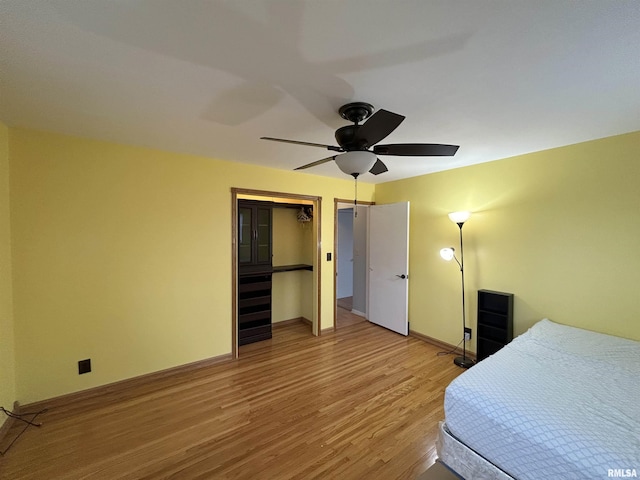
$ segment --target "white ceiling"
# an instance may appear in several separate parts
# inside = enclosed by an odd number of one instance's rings
[[[363,175],[361,181],[377,183],[483,162],[640,129],[640,2],[636,0],[414,0],[1,0],[0,5],[0,120],[7,124],[268,166],[287,170],[329,156],[323,149],[263,141],[261,135],[334,145],[333,130],[348,123],[337,115],[337,108],[350,101],[364,101],[407,117],[403,124],[381,143],[453,143],[461,146],[455,158],[382,157],[390,171],[379,176]],[[346,178],[333,162],[304,172]]]

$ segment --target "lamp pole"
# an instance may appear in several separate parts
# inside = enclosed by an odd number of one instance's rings
[[[460,235],[460,266],[461,276],[462,298],[462,307],[463,329],[463,355],[455,358],[453,363],[463,368],[468,368],[474,365],[474,361],[466,357],[466,314],[465,291],[464,268],[463,238],[462,233],[464,222],[456,222],[459,227]]]

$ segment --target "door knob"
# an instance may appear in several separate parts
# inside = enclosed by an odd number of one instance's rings
[[[400,275],[395,275],[398,277],[402,279],[404,279],[408,277],[404,274]]]

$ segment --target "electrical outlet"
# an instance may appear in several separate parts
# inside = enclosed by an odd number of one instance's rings
[[[91,361],[90,359],[86,359],[84,360],[78,361],[78,373],[81,374],[87,373],[91,372]]]
[[[464,330],[464,340],[466,341],[470,341],[472,337],[472,329],[467,327],[465,327]]]

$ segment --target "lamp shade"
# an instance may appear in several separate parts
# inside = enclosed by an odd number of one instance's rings
[[[440,250],[440,254],[443,259],[449,261],[453,259],[455,250],[452,246],[448,248],[444,248]]]
[[[335,157],[335,161],[341,171],[350,175],[360,175],[369,171],[373,166],[377,158],[373,152],[365,151],[350,151]]]
[[[448,214],[449,217],[452,222],[457,223],[457,224],[466,222],[470,216],[470,212],[466,211],[459,211],[457,212],[453,212]]]

